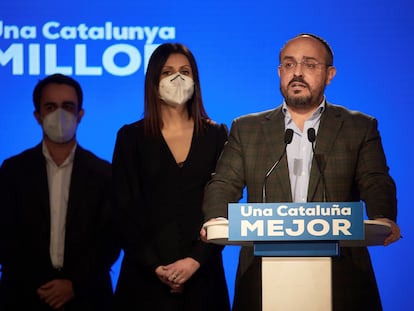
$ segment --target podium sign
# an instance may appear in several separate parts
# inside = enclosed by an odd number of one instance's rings
[[[254,249],[254,256],[262,256],[262,311],[275,311],[280,310],[299,311],[303,310],[312,311],[332,311],[331,270],[331,257],[339,255],[339,241],[346,240],[364,240],[363,202],[308,202],[306,203],[232,203],[228,205],[229,241],[253,241]]]
[[[332,256],[338,255],[340,241],[342,246],[357,246],[382,245],[384,240],[390,231],[390,225],[383,222],[369,220],[364,222],[363,217],[364,206],[362,202],[309,202],[306,203],[229,203],[228,208],[228,219],[215,220],[205,224],[208,239],[218,244],[241,245],[249,246],[253,244],[255,256],[261,256],[262,286],[262,311],[332,311]]]
[[[363,202],[308,202],[306,203],[229,203],[228,208],[229,230],[229,241],[295,241],[364,240]]]
[[[256,256],[337,256],[339,252],[339,240],[364,240],[363,202],[308,202],[306,203],[230,203],[228,207],[229,227],[229,241],[253,241]]]

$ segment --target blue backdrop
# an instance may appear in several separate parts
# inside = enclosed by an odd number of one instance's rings
[[[157,44],[169,41],[178,41],[186,44],[194,53],[199,64],[204,102],[211,117],[230,126],[232,119],[240,115],[272,108],[281,103],[277,70],[279,50],[287,39],[301,32],[313,32],[327,39],[334,49],[337,75],[326,91],[328,100],[377,116],[391,172],[397,183],[399,206],[399,222],[405,239],[388,247],[371,247],[371,252],[385,311],[413,310],[414,273],[410,263],[413,256],[413,211],[410,207],[410,193],[414,190],[410,181],[413,175],[413,145],[410,136],[411,121],[409,113],[414,106],[412,80],[413,69],[412,52],[414,46],[412,13],[414,6],[410,1],[355,0],[341,1],[324,0],[306,1],[246,0],[232,1],[215,0],[203,1],[142,1],[130,0],[84,1],[74,0],[69,2],[13,0],[0,2],[0,161],[38,143],[41,138],[41,130],[33,117],[32,90],[38,79],[57,71],[74,76],[83,85],[85,116],[78,130],[79,143],[105,159],[111,160],[117,130],[124,124],[141,118],[143,109],[143,83],[146,63],[151,52]],[[224,250],[226,271],[230,289],[233,289],[234,275],[237,264],[238,248],[232,245]],[[119,268],[119,262],[112,268],[115,283]]]

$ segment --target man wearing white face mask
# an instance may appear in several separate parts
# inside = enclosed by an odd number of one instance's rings
[[[39,122],[42,126],[45,134],[50,140],[56,143],[67,143],[74,139],[78,123],[83,114],[83,110],[79,111],[79,120],[74,113],[68,111],[63,108],[57,108],[56,110],[48,114],[43,118],[39,116]]]
[[[2,266],[2,274],[0,282],[0,311],[27,310],[41,311],[54,310],[110,310],[112,301],[112,285],[109,272],[112,265],[119,255],[119,249],[113,236],[111,197],[111,167],[108,162],[98,158],[94,154],[78,145],[76,138],[77,127],[84,114],[82,106],[83,95],[79,83],[70,77],[56,74],[39,81],[33,92],[34,116],[43,130],[43,141],[38,145],[4,161],[0,169],[0,262]]]

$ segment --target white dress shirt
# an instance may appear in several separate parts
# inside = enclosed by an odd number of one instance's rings
[[[66,217],[68,202],[71,177],[74,156],[76,145],[75,145],[70,154],[60,166],[57,166],[55,162],[52,159],[44,142],[43,143],[43,155],[45,156],[47,163],[47,169],[49,193],[50,209],[50,255],[53,266],[58,269],[63,267],[64,261],[65,230],[66,224]]]
[[[309,119],[305,121],[303,131],[299,129],[292,119],[285,103],[283,105],[283,111],[285,115],[285,129],[292,129],[294,133],[292,141],[287,147],[287,156],[292,197],[292,202],[307,202],[307,198],[309,181],[313,154],[312,145],[308,139],[308,135],[307,132],[309,128],[314,128],[317,134],[321,116],[325,108],[325,98]]]

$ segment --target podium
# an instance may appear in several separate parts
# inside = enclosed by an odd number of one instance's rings
[[[338,256],[340,247],[355,247],[381,245],[390,231],[390,224],[374,220],[363,220],[363,207],[361,202],[335,202],[325,203],[312,202],[310,203],[285,203],[229,204],[229,219],[222,219],[210,221],[204,224],[207,232],[207,239],[214,244],[227,245],[252,246],[254,250],[254,255],[262,257],[262,311],[276,311],[280,310],[299,311],[332,311],[332,276],[331,271],[332,257]],[[344,211],[344,214],[322,215],[322,211],[328,214],[332,207],[339,211]]]

